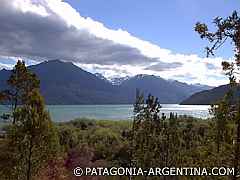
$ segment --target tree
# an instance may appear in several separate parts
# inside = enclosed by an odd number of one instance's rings
[[[214,117],[213,119],[215,123],[216,132],[215,135],[215,139],[217,146],[217,153],[220,153],[221,147],[222,144],[226,142],[226,138],[228,129],[227,126],[232,118],[232,114],[230,112],[230,108],[229,108],[231,105],[229,101],[229,97],[227,93],[217,104],[218,105],[212,105],[211,109],[210,110],[210,115],[211,113]]]
[[[13,162],[10,173],[5,172],[5,176],[10,176],[10,179],[14,177],[16,179],[24,179],[28,180],[32,179],[33,175],[36,175],[40,167],[42,167],[49,160],[53,158],[57,151],[58,147],[58,141],[57,134],[54,128],[49,115],[46,111],[44,106],[43,99],[37,90],[35,90],[30,93],[28,97],[29,98],[23,106],[17,108],[13,115],[15,118],[15,124],[11,126],[10,130],[8,131],[7,144],[8,148],[7,149],[8,153],[12,154],[12,158],[8,160]]]
[[[0,165],[0,174],[2,178],[9,179],[29,180],[33,178],[33,175],[37,174],[40,167],[41,167],[54,157],[58,150],[58,144],[59,142],[57,134],[49,114],[45,109],[44,101],[39,91],[39,84],[40,82],[35,75],[28,70],[24,62],[18,61],[8,81],[9,89],[1,93],[5,100],[11,101],[12,107],[13,124],[7,129],[7,136],[1,144]]]
[[[6,103],[11,105],[12,109],[12,114],[15,112],[19,104],[25,104],[28,99],[29,94],[35,89],[39,89],[40,83],[40,82],[34,73],[30,72],[25,65],[24,61],[21,61],[19,59],[13,70],[7,82],[9,88],[5,90],[0,93],[0,102],[6,102]],[[15,123],[15,119],[13,115],[13,124]]]
[[[232,43],[234,47],[235,55],[235,62],[225,62],[227,61],[222,62],[223,69],[226,73],[229,78],[230,84],[232,88],[231,90],[233,91],[235,86],[239,85],[239,78],[240,71],[239,73],[240,63],[240,17],[236,11],[234,11],[231,16],[224,19],[220,17],[214,18],[214,24],[217,28],[215,32],[210,32],[207,25],[202,23],[196,23],[195,29],[200,35],[201,39],[207,39],[211,43],[211,47],[206,47],[207,52],[207,56],[214,55],[214,52],[219,48],[229,39]],[[235,150],[234,154],[235,154],[233,165],[236,170],[239,169],[240,158],[239,153],[240,155],[240,118],[239,114],[240,109],[239,100],[236,100],[235,105],[231,105],[231,109],[230,114],[234,114],[234,117],[236,125],[236,133]]]
[[[158,142],[156,141],[159,135],[160,129],[160,119],[159,114],[161,106],[160,105],[158,99],[153,96],[149,94],[149,95],[146,101],[146,104],[144,104],[144,99],[142,94],[138,91],[137,90],[136,102],[134,106],[134,114],[135,114],[133,122],[132,137],[132,158],[136,165],[144,168],[148,168],[150,167],[155,163],[156,159],[156,155],[153,151],[154,148],[157,148],[157,144]]]
[[[235,51],[235,62],[230,63],[226,61],[222,62],[223,70],[227,71],[226,72],[226,76],[227,74],[231,83],[235,83],[237,79],[236,80],[236,76],[239,74],[238,69],[240,66],[240,18],[237,13],[238,12],[234,11],[231,16],[230,16],[225,19],[224,19],[220,17],[216,17],[214,20],[214,25],[216,26],[217,30],[214,32],[210,32],[207,25],[199,22],[197,22],[195,27],[195,31],[199,33],[201,38],[203,39],[207,39],[211,44],[211,46],[206,48],[207,53],[207,57],[211,55],[214,55],[214,52],[224,44],[228,39],[233,43]]]

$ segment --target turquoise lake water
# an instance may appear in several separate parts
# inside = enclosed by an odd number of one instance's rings
[[[83,117],[96,119],[119,120],[124,120],[131,119],[133,115],[133,105],[48,105],[47,108],[53,120],[58,122],[67,121],[74,119]],[[162,106],[160,114],[161,113],[165,113],[167,116],[171,112],[177,113],[179,115],[186,115],[201,118],[206,118],[210,117],[208,110],[209,110],[210,106],[206,105],[188,105],[168,104],[161,104]],[[1,114],[7,111],[7,107],[5,106],[0,106],[0,114]]]

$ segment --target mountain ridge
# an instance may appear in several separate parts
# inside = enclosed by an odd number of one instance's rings
[[[181,102],[180,104],[185,105],[208,105],[213,104],[220,100],[220,99],[224,97],[224,95],[230,90],[230,86],[229,84],[227,85],[222,85],[209,90],[206,90],[195,93]],[[234,90],[234,98],[232,99],[236,99],[236,97],[240,97],[240,87],[236,87]]]
[[[50,60],[34,65],[28,66],[29,70],[35,73],[39,78],[41,82],[41,86],[40,90],[44,97],[47,104],[131,104],[135,101],[135,93],[137,88],[143,91],[146,96],[149,93],[160,98],[160,103],[179,103],[186,98],[194,93],[202,90],[203,89],[193,85],[189,85],[185,83],[177,82],[174,83],[157,76],[149,75],[137,75],[123,80],[120,84],[116,85],[100,76],[100,74],[96,75],[86,71],[70,62],[63,62],[59,60]],[[10,70],[0,70],[0,89],[6,89],[6,82],[11,72]]]

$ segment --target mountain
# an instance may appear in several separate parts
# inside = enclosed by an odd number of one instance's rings
[[[192,94],[196,92],[202,91],[202,87],[194,86],[196,85],[191,85],[184,83],[176,81],[172,81],[166,80],[160,77],[152,75],[148,75],[140,74],[128,79],[121,84],[120,87],[125,90],[126,91],[124,91],[127,96],[127,101],[132,102],[134,101],[136,89],[140,89],[146,96],[150,93],[155,96],[159,98],[161,103],[178,103]]]
[[[108,79],[105,77],[100,73],[95,73],[94,75],[103,80],[109,82],[113,85],[119,86],[119,84],[120,86],[122,82],[130,78],[129,76],[121,77],[115,77]]]
[[[215,88],[214,86],[210,86],[197,83],[198,84],[193,84],[194,86],[203,90],[209,90]]]
[[[209,90],[205,90],[200,92],[198,92],[189,97],[180,103],[180,104],[185,105],[207,105],[216,103],[219,100],[229,91],[230,87],[230,85],[223,85]],[[238,87],[234,96],[236,97],[240,97],[240,88]],[[236,99],[235,97],[234,99]]]
[[[41,91],[46,100],[46,103],[51,104],[102,104],[103,102],[107,104],[118,103],[118,100],[115,95],[117,89],[112,86],[112,84],[76,66],[74,64],[65,62],[65,63],[58,60],[52,60],[47,62],[46,62],[30,67],[30,70],[37,74],[40,79],[41,83]]]
[[[7,88],[7,80],[9,77],[11,73],[11,71],[9,70],[4,69],[0,70],[0,90],[4,90],[5,88],[6,86]]]
[[[177,81],[178,80],[173,80],[171,81],[172,85],[177,86],[177,88],[181,88],[185,89],[185,90],[187,94],[191,94],[205,90],[209,90],[213,88],[214,88],[214,87],[206,85],[198,84],[200,83],[196,84],[189,84]]]
[[[122,84],[122,83],[130,78],[130,76],[126,76],[124,77],[119,77],[111,78],[110,81],[113,85],[117,85],[118,86]]]
[[[178,103],[180,102],[194,93],[202,90],[204,88],[195,85],[191,85],[175,81],[171,81],[163,79],[160,77],[148,75],[139,75],[129,78],[124,79],[117,85],[107,80],[100,74],[93,74],[82,69],[72,63],[67,62],[63,62],[59,60],[52,60],[28,67],[31,71],[37,74],[41,82],[40,90],[44,97],[47,104],[120,104],[133,103],[135,99],[135,93],[137,88],[144,92],[146,96],[149,93],[158,97],[159,97],[161,103]],[[7,86],[6,81],[10,75],[11,71],[4,69],[0,71],[0,89],[6,89]]]
[[[94,75],[103,80],[107,82],[111,82],[106,78],[100,73],[95,73]]]
[[[41,84],[40,90],[43,95],[47,104],[98,104],[103,102],[106,103],[117,103],[115,96],[115,90],[111,83],[107,82],[84,70],[78,67],[71,63],[67,63],[56,60],[53,60],[45,62],[33,66],[29,66],[30,71],[36,73],[40,80]],[[10,71],[2,70],[0,73],[0,87],[4,87],[4,83],[9,76]]]

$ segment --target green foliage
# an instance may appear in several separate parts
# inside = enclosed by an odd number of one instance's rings
[[[40,82],[35,74],[31,73],[26,67],[24,62],[19,60],[12,71],[12,73],[9,78],[7,82],[9,87],[10,88],[5,90],[1,92],[0,93],[0,103],[10,104],[12,107],[12,115],[16,110],[18,106],[18,105],[27,103],[27,102],[32,91],[36,89],[39,89],[40,85]],[[13,123],[15,123],[15,119],[13,115]]]
[[[16,101],[15,103],[19,104],[19,103],[23,104],[24,103],[28,100],[29,93],[34,89],[38,89],[40,85],[40,81],[38,79],[35,74],[31,73],[26,67],[24,62],[19,60],[12,71],[12,73],[10,77],[7,82],[11,89],[7,90],[7,94],[11,100]]]
[[[137,166],[145,168],[154,167],[162,167],[166,166],[177,165],[179,157],[179,152],[178,148],[180,144],[179,133],[178,128],[177,130],[178,125],[177,118],[171,112],[170,119],[166,122],[166,117],[163,113],[161,118],[160,115],[160,109],[161,107],[158,101],[158,99],[150,95],[148,97],[144,105],[143,95],[137,92],[137,97],[136,102],[134,108],[135,117],[133,122],[132,137],[132,160]]]
[[[65,176],[67,180],[72,178],[72,168],[81,165],[82,167],[87,166],[105,167],[112,166],[121,166],[128,167],[130,162],[135,163],[139,166],[144,167],[154,166],[161,167],[165,166],[184,167],[210,167],[221,166],[232,167],[231,163],[233,159],[232,146],[226,143],[221,143],[221,150],[217,154],[217,145],[215,142],[216,133],[215,128],[215,121],[197,119],[189,117],[177,117],[173,114],[163,121],[160,117],[161,131],[159,131],[151,125],[155,122],[144,123],[136,129],[134,142],[134,146],[131,145],[132,141],[131,135],[132,128],[130,125],[132,121],[124,121],[94,120],[80,119],[69,122],[56,124],[62,151],[61,158],[64,159],[54,166],[59,175]],[[233,128],[232,124],[228,124],[227,128]],[[141,177],[135,177],[132,179],[144,179]],[[82,128],[82,122],[87,125]],[[142,128],[152,126],[152,129]],[[45,167],[51,168],[51,163]],[[119,179],[116,177],[107,177],[110,179],[114,178]],[[41,174],[44,176],[48,174]],[[8,156],[3,157],[8,158]]]
[[[13,179],[14,176],[17,179],[30,179],[39,171],[37,170],[50,159],[54,157],[58,150],[58,138],[54,127],[51,121],[49,114],[44,110],[44,106],[42,98],[37,91],[33,91],[29,97],[28,103],[16,109],[14,113],[15,119],[15,124],[11,126],[8,132],[7,143],[7,153],[9,153],[11,157],[7,160],[14,163],[9,173],[3,173]],[[2,166],[6,163],[8,162],[1,162]]]
[[[95,158],[98,159],[107,159],[105,160],[113,159],[114,152],[118,151],[118,149],[120,145],[120,139],[119,135],[112,131],[106,128],[100,128],[102,129],[97,129],[93,134],[89,136],[89,145],[95,149]],[[100,142],[102,143],[99,143]],[[110,147],[112,148],[109,148]]]
[[[60,140],[60,144],[65,147],[65,151],[67,152],[70,150],[82,145],[82,144],[86,144],[90,147],[94,149],[94,160],[98,160],[103,159],[108,161],[114,164],[125,163],[127,157],[125,155],[122,151],[124,149],[128,150],[128,145],[127,138],[131,123],[130,121],[120,121],[98,120],[99,121],[94,120],[79,119],[65,123],[58,124],[58,132]]]
[[[26,179],[29,180],[36,176],[40,168],[50,160],[54,158],[59,149],[58,143],[59,143],[57,132],[52,122],[51,121],[49,113],[46,111],[43,99],[39,92],[39,81],[36,76],[37,75],[30,73],[23,62],[19,61],[13,70],[8,82],[10,89],[3,92],[3,93],[12,104],[13,110],[12,108],[13,123],[6,128],[6,133],[7,137],[0,143],[1,152],[0,157],[0,175],[1,179],[11,179],[22,180]],[[21,104],[21,106],[17,105]]]
[[[60,145],[64,148],[65,151],[67,151],[72,148],[73,148],[79,143],[78,132],[73,126],[60,126],[62,127],[58,128],[58,132],[59,140]]]

